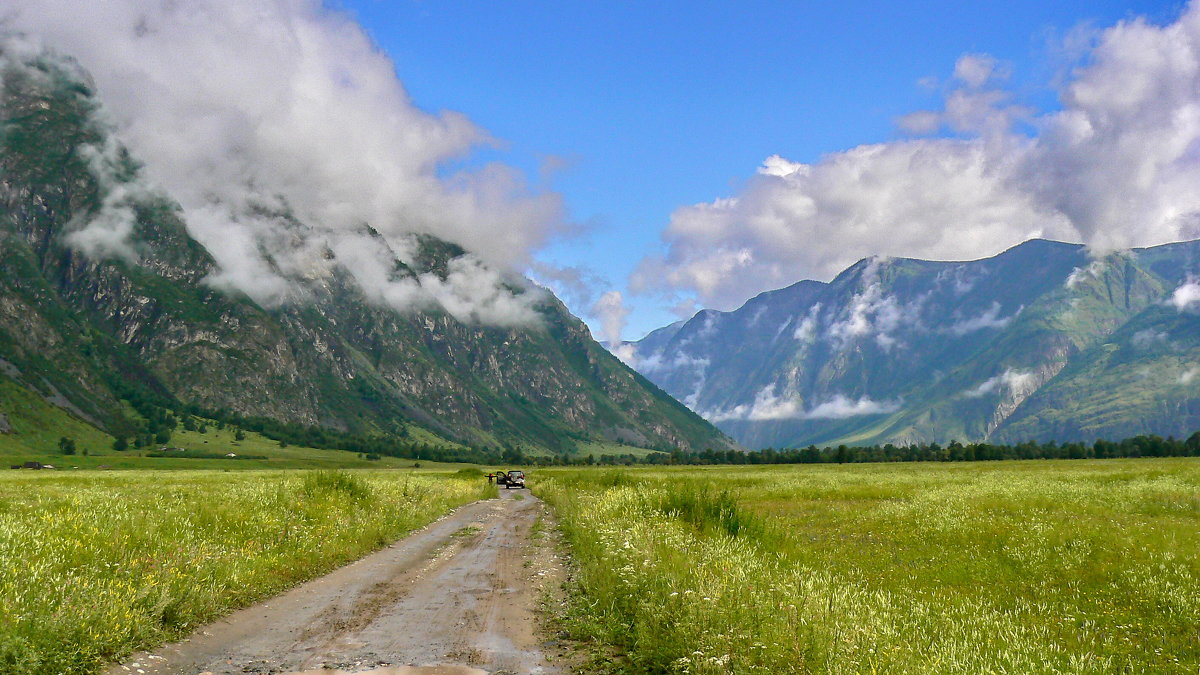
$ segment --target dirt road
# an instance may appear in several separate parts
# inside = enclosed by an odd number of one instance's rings
[[[547,538],[529,536],[544,506],[526,490],[500,490],[501,499],[472,503],[383,550],[261,604],[237,612],[196,632],[191,638],[135,657],[109,670],[109,675],[290,673],[373,672],[379,675],[410,673],[558,673],[539,649],[534,615],[543,588],[555,583],[562,569]]]

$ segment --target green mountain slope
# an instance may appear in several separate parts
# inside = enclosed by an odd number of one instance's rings
[[[1200,243],[1188,242],[1091,258],[1081,246],[1034,239],[990,259],[968,262],[933,262],[905,259],[864,259],[827,284],[808,281],[755,297],[734,312],[703,311],[685,324],[637,342],[637,365],[641,371],[749,447],[991,440],[1003,441],[1117,438],[1141,433],[1182,434],[1200,428],[1200,371],[1190,375],[1200,344],[1196,315],[1167,301],[1196,271]]]
[[[168,197],[135,190],[139,169],[98,120],[98,105],[83,75],[51,59],[10,64],[3,74],[0,104],[0,362],[7,384],[37,395],[75,418],[113,435],[128,435],[139,430],[122,399],[132,396],[169,408],[183,407],[396,439],[437,437],[472,447],[522,447],[569,453],[579,444],[617,442],[661,449],[727,447],[730,439],[603,350],[555,297],[519,278],[511,279],[511,294],[528,297],[538,320],[516,327],[460,321],[438,308],[400,312],[370,301],[345,269],[306,283],[302,300],[266,308],[239,294],[218,290],[206,281],[217,269],[211,254],[189,236],[184,214]],[[436,276],[443,280],[463,249],[427,236],[414,240],[410,262],[394,261],[396,277]],[[111,242],[81,241],[81,227],[115,215],[126,217],[132,230]],[[384,239],[363,224],[363,234],[385,251]]]

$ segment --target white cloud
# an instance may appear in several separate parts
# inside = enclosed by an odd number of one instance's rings
[[[1011,369],[1007,369],[1001,374],[990,378],[974,388],[962,393],[969,398],[977,398],[1005,389],[1015,398],[1020,398],[1031,392],[1036,385],[1036,375],[1031,372],[1024,372]]]
[[[692,392],[681,399],[685,406],[695,410],[707,380],[707,370],[711,361],[706,358],[694,357],[681,350],[676,351],[670,359],[664,359],[661,352],[649,355],[638,354],[633,343],[624,343],[633,350],[617,355],[629,365],[644,374],[659,372],[672,374],[676,377],[690,377],[692,381]]]
[[[930,139],[864,146],[828,156],[819,164],[805,165],[786,175],[757,174],[738,197],[677,209],[663,235],[668,247],[665,257],[644,259],[630,281],[634,290],[690,289],[714,309],[730,309],[761,290],[781,287],[804,277],[828,279],[858,260],[875,254],[912,255],[946,259],[969,259],[996,252],[1030,236],[1072,237],[1074,233],[1065,219],[1040,208],[1028,196],[996,178],[1012,171],[1011,158],[976,140]]]
[[[1064,284],[1066,288],[1072,289],[1082,281],[1089,277],[1097,278],[1099,274],[1103,269],[1104,265],[1102,261],[1097,260],[1090,263],[1085,267],[1078,267],[1074,268],[1067,278]]]
[[[993,59],[976,53],[959,59],[942,110],[911,115],[901,123],[914,132],[927,133],[943,128],[958,134],[953,138],[919,138],[858,147],[831,154],[810,165],[772,156],[735,196],[677,209],[663,234],[665,254],[645,259],[631,280],[634,289],[694,292],[708,306],[728,310],[756,293],[804,278],[827,279],[857,260],[875,254],[959,261],[989,256],[1034,236],[1087,243],[1095,253],[1200,237],[1200,95],[1200,4],[1191,4],[1173,24],[1159,27],[1140,20],[1125,21],[1099,33],[1095,45],[1061,86],[1062,110],[1037,116],[1013,102]],[[1027,123],[1020,132],[1012,127],[1017,119]]]
[[[1194,381],[1200,373],[1200,367],[1194,367],[1187,370],[1181,374],[1178,381],[1182,385],[1187,385]]]
[[[979,88],[985,85],[993,76],[999,65],[998,61],[993,57],[987,54],[965,54],[959,58],[955,65],[953,76],[967,86],[973,88]]]
[[[513,281],[470,255],[454,258],[448,263],[448,270],[445,280],[432,273],[419,275],[420,284],[440,305],[461,322],[508,326],[527,325],[538,321],[533,306],[541,297],[537,290],[529,289],[522,293],[514,293],[506,286]]]
[[[591,308],[591,313],[599,318],[601,322],[603,333],[602,339],[606,341],[612,346],[622,345],[622,336],[629,310],[624,303],[622,294],[614,289],[604,293]]]
[[[879,272],[881,266],[887,264],[887,258],[872,257],[863,268],[859,282],[861,290],[853,296],[839,318],[831,323],[826,332],[829,338],[838,346],[843,348],[858,338],[871,337],[884,351],[889,351],[899,340],[892,334],[902,327],[921,328],[920,313],[925,296],[908,303],[901,303],[896,296],[884,294]]]
[[[809,419],[842,419],[852,417],[868,415],[889,414],[898,410],[901,406],[901,401],[876,401],[865,396],[857,399],[853,399],[840,395],[835,395],[834,397],[816,406],[805,413],[804,418]]]
[[[1004,317],[1000,317],[1001,307],[999,302],[993,301],[992,305],[978,316],[958,321],[951,325],[948,330],[955,335],[961,336],[973,332],[986,329],[1005,328],[1024,308],[1019,308],[1011,315]]]
[[[135,175],[132,180],[122,177],[120,148],[110,135],[98,144],[86,144],[79,147],[78,152],[85,160],[103,195],[99,209],[95,213],[79,216],[68,227],[67,242],[93,258],[119,258],[135,264],[141,256],[136,245],[131,239],[137,220],[136,205],[153,197],[151,190]]]
[[[638,371],[644,373],[685,369],[697,371],[702,370],[710,364],[710,359],[694,357],[682,351],[677,351],[671,359],[664,360],[661,353],[641,359],[638,364]]]
[[[1189,279],[1188,281],[1175,289],[1168,301],[1173,306],[1180,312],[1191,312],[1200,311],[1200,282]]]
[[[564,300],[569,306],[578,308],[589,307],[597,301],[597,288],[602,288],[605,282],[593,269],[585,266],[561,266],[543,261],[536,260],[531,263],[529,275],[534,282],[553,291],[555,295]]]
[[[818,320],[820,311],[822,307],[822,303],[815,303],[809,310],[805,316],[801,318],[797,326],[793,332],[793,338],[800,342],[810,342],[814,340],[818,332]]]
[[[804,409],[796,395],[776,395],[774,385],[767,385],[757,393],[752,403],[738,405],[726,410],[701,413],[704,417],[714,422],[733,420],[766,421],[789,419],[843,419],[851,417],[893,413],[901,407],[901,401],[876,401],[866,396],[854,399],[838,394],[809,409]]]
[[[12,0],[6,8],[6,29],[19,31],[49,48],[76,58],[91,75],[110,121],[136,158],[145,163],[144,176],[182,203],[190,233],[214,255],[221,269],[214,284],[243,291],[266,305],[302,297],[305,274],[323,275],[323,253],[333,251],[335,264],[347,270],[376,265],[379,252],[362,239],[346,244],[368,222],[396,252],[404,252],[407,235],[425,232],[462,245],[476,256],[458,265],[453,279],[430,281],[425,293],[410,293],[411,282],[363,289],[395,306],[404,301],[446,301],[452,314],[505,319],[527,314],[519,297],[501,300],[502,284],[486,292],[480,285],[524,268],[533,252],[564,228],[560,197],[530,189],[517,171],[497,163],[451,174],[446,166],[496,141],[462,115],[452,112],[428,113],[413,103],[396,75],[394,64],[350,17],[315,0],[246,3],[235,0],[79,3],[71,0]],[[72,238],[82,249],[126,256],[118,243],[129,238],[125,196],[115,189],[101,214]],[[354,274],[361,284],[380,275]],[[462,303],[482,302],[468,311]]]
[[[1140,348],[1147,348],[1159,342],[1168,342],[1168,334],[1164,332],[1151,329],[1145,329],[1135,333],[1132,339],[1133,346]]]

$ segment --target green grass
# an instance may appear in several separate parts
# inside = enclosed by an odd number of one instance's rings
[[[62,469],[93,469],[102,467],[116,469],[256,469],[411,468],[415,462],[425,469],[439,470],[466,465],[387,457],[377,460],[367,460],[352,452],[295,446],[281,447],[278,442],[254,432],[245,431],[243,441],[236,440],[234,428],[218,429],[216,422],[208,421],[206,434],[177,428],[168,443],[118,452],[112,449],[113,438],[0,376],[0,413],[5,414],[13,428],[13,433],[0,434],[0,465],[6,466],[35,460]],[[147,453],[157,453],[163,445],[197,453],[222,455],[220,459],[197,459],[184,456],[148,457]],[[70,437],[76,441],[76,455],[64,456],[58,447],[60,437]],[[227,453],[267,458],[239,460],[224,458]]]
[[[597,654],[616,648],[629,660],[593,666],[633,672],[1024,673],[1196,672],[1200,659],[1200,462],[1192,458],[984,463],[607,470],[540,469],[532,488],[554,506],[580,566],[566,628],[578,639],[593,643]]]
[[[63,437],[75,438],[78,450],[86,449],[90,452],[111,447],[112,437],[102,432],[64,410],[53,405],[40,396],[0,374],[0,414],[5,416],[12,428],[11,433],[0,433],[0,457],[6,457],[35,459],[55,457],[61,459],[58,447],[59,439]],[[61,461],[51,461],[57,465]]]
[[[644,457],[659,451],[612,442],[582,441],[578,444],[578,451],[573,453],[572,457],[585,457],[591,453],[598,461],[601,456],[606,454],[615,456],[630,455],[637,457]]]
[[[254,602],[367,553],[440,516],[452,507],[495,493],[483,481],[407,471],[235,472],[194,471],[60,472],[0,472],[0,672],[16,675],[51,673],[94,673],[129,652],[176,638],[234,608]]]

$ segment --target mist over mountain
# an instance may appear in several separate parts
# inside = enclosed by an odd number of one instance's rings
[[[270,278],[230,282],[218,248],[242,242],[196,239],[189,220],[195,212],[178,204],[167,190],[145,178],[145,169],[114,133],[86,71],[72,61],[15,39],[0,46],[0,379],[14,383],[113,435],[129,434],[137,425],[124,401],[132,394],[162,402],[366,435],[436,439],[472,447],[530,447],[569,453],[581,442],[616,442],[660,449],[729,447],[730,440],[606,352],[551,293],[451,242],[394,223],[322,224],[319,212],[291,208],[286,198],[251,204],[255,219],[272,224],[253,251]],[[0,432],[11,432],[22,412],[0,401]],[[282,292],[255,292],[255,282]]]
[[[1083,246],[1034,239],[991,258],[964,263],[878,257],[861,260],[828,283],[807,280],[756,296],[732,312],[703,310],[690,319],[656,330],[632,345],[631,362],[647,377],[749,447],[928,442],[1116,439],[1138,434],[1187,435],[1200,425],[1200,242],[1183,242],[1092,257]]]

